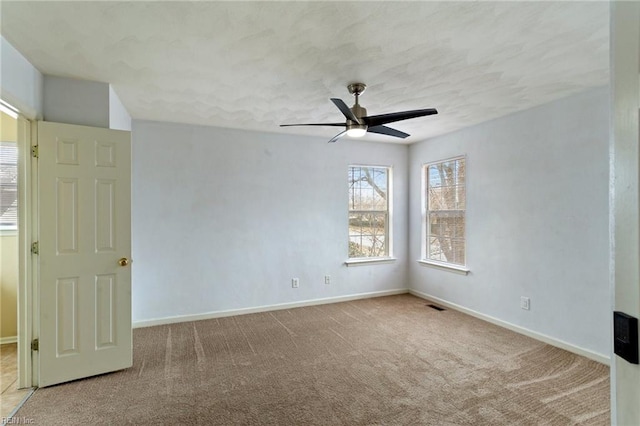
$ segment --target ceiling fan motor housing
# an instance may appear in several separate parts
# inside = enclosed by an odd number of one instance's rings
[[[351,120],[347,119],[346,126],[346,130],[357,129],[361,129],[366,130],[368,126],[360,119],[367,116],[367,110],[356,103],[351,109],[353,113],[361,122],[360,124]]]
[[[367,112],[366,108],[362,107],[358,104],[355,104],[351,109],[351,110],[355,116],[359,119],[360,119],[367,116]]]

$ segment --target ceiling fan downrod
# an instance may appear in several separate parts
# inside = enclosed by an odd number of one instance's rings
[[[363,93],[366,89],[366,84],[362,83],[353,83],[346,86],[350,94],[354,95],[355,99],[355,104],[351,109],[353,113],[359,120],[363,117],[367,117],[367,112],[365,108],[361,107],[359,103],[359,95]],[[364,124],[362,123],[355,123],[358,124]]]

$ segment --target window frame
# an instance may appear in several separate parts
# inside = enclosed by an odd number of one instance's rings
[[[371,164],[349,164],[347,168],[347,177],[350,176],[352,168],[386,169],[386,210],[352,210],[350,200],[347,200],[347,259],[344,263],[348,266],[361,264],[384,263],[396,260],[393,256],[393,166],[389,165]],[[385,228],[385,254],[382,256],[358,257],[349,257],[349,246],[350,242],[349,221],[350,215],[354,214],[373,213],[386,213]],[[349,194],[349,190],[347,190],[347,197]]]
[[[466,155],[460,155],[422,164],[421,173],[421,188],[422,192],[421,201],[421,222],[422,228],[421,237],[421,258],[417,261],[423,265],[437,267],[435,268],[461,273],[465,275],[469,273],[467,253],[468,240],[467,233],[467,199],[466,195],[467,183],[467,159]],[[429,258],[429,246],[428,242],[430,237],[429,216],[429,196],[428,173],[429,167],[443,163],[455,161],[463,160],[465,167],[464,183],[463,184],[465,192],[464,225],[464,265]]]

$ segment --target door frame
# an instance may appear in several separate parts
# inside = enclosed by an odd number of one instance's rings
[[[640,2],[613,1],[610,5],[611,17],[611,57],[610,152],[610,201],[609,205],[610,229],[610,274],[612,311],[623,311],[634,317],[640,317],[640,270],[638,266],[640,234],[638,222],[638,206],[640,202],[640,94]],[[613,354],[613,339],[611,339],[611,425],[637,424],[640,420],[640,367]]]
[[[18,304],[18,360],[18,372],[17,383],[19,388],[29,388],[37,385],[34,381],[33,368],[34,366],[31,345],[35,313],[33,302],[34,287],[36,269],[31,254],[31,244],[37,234],[34,212],[36,206],[33,196],[38,193],[33,185],[37,182],[37,165],[31,154],[31,148],[36,142],[34,131],[35,125],[34,117],[29,117],[20,112],[18,116],[18,236],[18,292],[17,296]]]

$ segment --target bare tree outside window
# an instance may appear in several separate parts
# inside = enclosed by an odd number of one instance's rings
[[[349,258],[360,258],[383,257],[389,256],[389,209],[388,202],[390,168],[382,167],[349,166]]]
[[[465,255],[465,216],[466,212],[465,165],[465,158],[457,158],[424,166],[426,213],[426,225],[425,258],[429,260],[465,266],[466,262]]]

